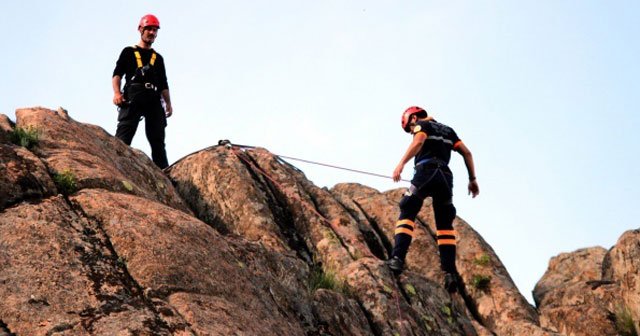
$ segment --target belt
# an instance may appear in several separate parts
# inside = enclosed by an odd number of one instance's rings
[[[416,168],[422,165],[425,165],[439,167],[445,167],[449,165],[443,160],[436,158],[426,158],[416,163],[414,167]]]
[[[151,83],[132,83],[128,85],[135,86],[144,86],[145,89],[149,89],[152,90],[157,91],[157,86]]]

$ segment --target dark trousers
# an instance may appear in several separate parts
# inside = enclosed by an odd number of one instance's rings
[[[411,186],[400,202],[400,215],[397,224],[394,238],[395,242],[392,255],[404,260],[412,240],[415,226],[415,219],[422,206],[425,197],[432,197],[437,232],[436,232],[438,247],[440,255],[441,267],[444,272],[457,273],[455,264],[456,252],[455,232],[452,224],[456,214],[456,210],[452,202],[453,175],[445,164],[425,164],[416,167],[416,172],[411,182]]]
[[[134,102],[119,108],[118,124],[115,136],[124,142],[125,144],[130,145],[140,122],[143,116],[145,120],[145,128],[146,136],[151,148],[152,160],[159,168],[163,169],[168,166],[168,162],[165,147],[165,137],[166,117],[159,97],[156,99],[138,103]]]

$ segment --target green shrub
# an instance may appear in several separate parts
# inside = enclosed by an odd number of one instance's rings
[[[11,140],[14,144],[30,149],[34,148],[37,144],[39,140],[40,134],[39,130],[30,126],[26,128],[16,127],[11,134]]]
[[[351,291],[349,287],[345,282],[338,279],[335,273],[330,271],[324,272],[321,268],[317,267],[311,273],[309,281],[309,288],[312,293],[319,289],[326,289],[333,290],[348,296],[351,296]]]
[[[631,313],[629,309],[625,306],[619,306],[615,312],[615,318],[616,328],[618,335],[623,336],[638,336]]]
[[[473,260],[473,263],[480,266],[485,266],[489,264],[491,260],[489,255],[485,254],[482,255],[478,257]]]
[[[490,284],[491,278],[490,276],[475,274],[472,278],[472,286],[476,289],[483,291],[488,289]]]
[[[65,195],[69,195],[74,193],[78,190],[77,181],[75,175],[68,169],[66,169],[61,172],[54,174],[54,181],[59,192]]]
[[[453,324],[454,322],[453,311],[451,307],[447,305],[441,307],[441,312],[446,315],[447,322],[450,324]]]
[[[415,288],[412,284],[407,283],[405,286],[405,290],[410,297],[413,297],[417,295],[417,292]]]

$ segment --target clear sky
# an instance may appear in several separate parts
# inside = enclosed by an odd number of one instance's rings
[[[409,105],[423,106],[439,121],[452,126],[474,154],[481,194],[473,200],[466,194],[466,173],[461,157],[455,155],[451,165],[457,178],[454,201],[460,216],[471,224],[494,248],[524,295],[531,301],[530,291],[547,268],[549,259],[559,253],[596,245],[610,248],[624,231],[639,228],[640,200],[638,167],[640,112],[640,1],[381,1],[375,0],[271,1],[31,1],[3,1],[0,5],[0,30],[3,46],[0,56],[0,111],[15,121],[15,108],[37,106],[66,108],[75,120],[98,125],[114,135],[117,112],[112,103],[111,74],[121,49],[140,40],[136,28],[141,15],[153,13],[162,21],[154,48],[165,57],[174,110],[167,129],[167,149],[170,162],[227,138],[236,143],[265,147],[275,153],[390,175],[411,140],[400,128],[400,115]],[[404,186],[385,179],[293,162],[317,185],[330,187],[339,182],[357,182],[383,190]],[[149,153],[142,126],[132,145]],[[408,165],[402,177],[410,180],[412,169]]]

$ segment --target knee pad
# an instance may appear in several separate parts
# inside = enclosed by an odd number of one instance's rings
[[[399,204],[400,210],[400,219],[409,219],[414,220],[421,208],[423,203],[423,199],[414,194],[409,195],[404,195]]]

